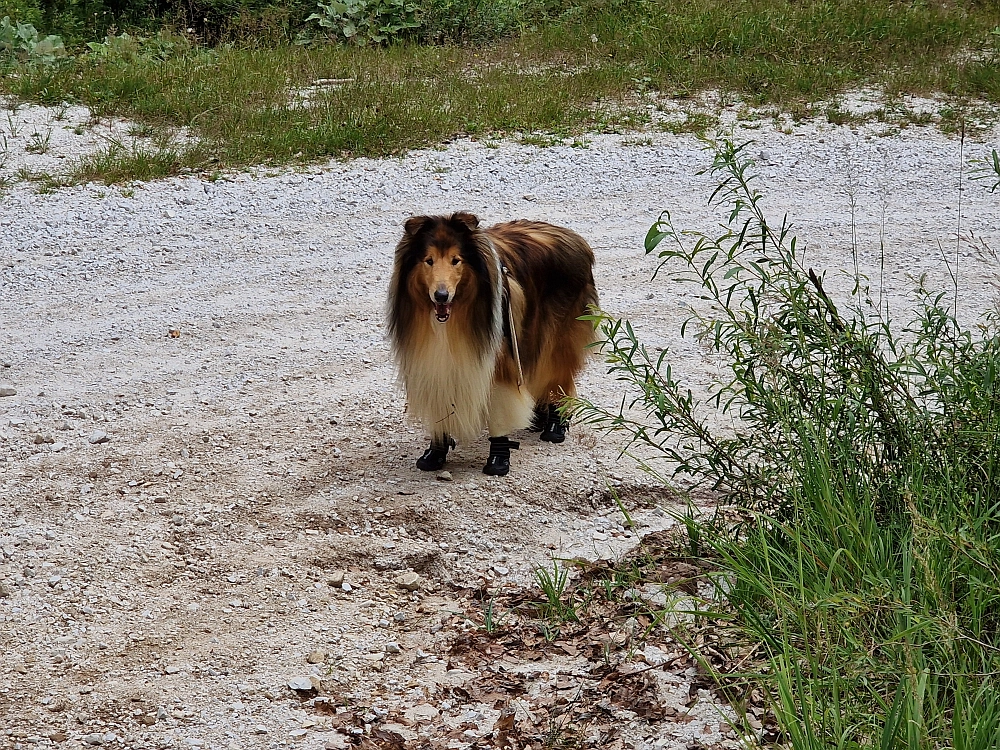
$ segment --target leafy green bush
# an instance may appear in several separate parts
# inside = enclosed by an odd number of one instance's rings
[[[42,13],[41,8],[37,0],[0,0],[0,17],[7,16],[16,21],[33,25],[37,27],[41,25],[42,21]]]
[[[162,31],[151,37],[124,33],[117,35],[108,34],[102,42],[88,42],[87,47],[91,58],[96,60],[129,61],[163,61],[188,51],[191,45],[185,37],[171,35]]]
[[[0,0],[0,12],[60,35],[73,46],[124,32],[153,35],[165,26],[190,30],[203,41],[211,43],[233,39],[252,40],[261,43],[287,42],[304,26],[306,17],[315,6],[314,0],[131,0],[127,2],[119,0]]]
[[[383,44],[398,38],[404,33],[419,26],[416,16],[418,6],[409,0],[331,0],[329,4],[319,3],[320,13],[312,13],[306,21],[316,21],[322,28],[327,29],[334,40],[363,46],[370,43]]]
[[[489,42],[520,31],[530,23],[541,19],[545,6],[537,0],[422,0],[420,12],[422,26],[420,37],[427,42],[476,43]]]
[[[10,17],[4,17],[0,23],[0,60],[7,59],[21,62],[40,63],[52,63],[67,53],[61,38],[53,35],[41,37],[33,25],[18,22],[12,23]]]
[[[185,28],[193,28],[200,37],[211,43],[233,40],[240,40],[263,44],[289,41],[306,25],[306,18],[315,7],[315,0],[158,0],[154,14],[149,14],[163,22],[174,23]]]
[[[866,280],[856,273],[850,298],[836,302],[819,274],[805,266],[786,222],[773,227],[766,217],[743,148],[725,142],[717,147],[711,172],[720,181],[712,197],[728,211],[728,229],[718,237],[678,232],[666,215],[650,229],[645,247],[663,260],[659,271],[696,286],[702,305],[684,329],[726,360],[730,373],[703,404],[674,376],[667,352],[653,356],[628,322],[598,315],[610,370],[634,395],[617,411],[580,401],[577,413],[599,427],[623,433],[636,457],[661,474],[684,474],[715,489],[730,508],[698,530],[698,537],[718,566],[719,614],[732,624],[732,660],[753,666],[741,676],[762,687],[779,726],[777,741],[792,748],[990,748],[1000,741],[1000,328],[991,315],[970,330],[959,325],[944,293],[918,289],[918,309],[908,326],[897,327]],[[706,413],[716,408],[733,430],[712,429]]]

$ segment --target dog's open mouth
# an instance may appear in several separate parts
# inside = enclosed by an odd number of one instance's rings
[[[435,304],[436,318],[439,322],[444,322],[448,320],[451,314],[452,304],[448,303],[449,304]]]

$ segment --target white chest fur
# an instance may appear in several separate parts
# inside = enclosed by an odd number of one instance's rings
[[[465,336],[455,335],[456,329],[447,323],[439,323],[432,318],[430,336],[424,337],[421,346],[400,353],[400,376],[407,393],[410,415],[421,423],[431,435],[448,434],[464,442],[478,436],[486,425],[496,359],[496,350],[490,355],[481,358]]]

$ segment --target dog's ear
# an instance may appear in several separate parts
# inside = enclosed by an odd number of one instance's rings
[[[479,224],[479,219],[474,214],[467,212],[457,212],[452,215],[451,220],[462,224],[472,231],[478,228]]]
[[[431,217],[427,216],[413,216],[406,220],[404,224],[404,233],[408,236],[412,236],[419,232],[425,225],[431,221]]]

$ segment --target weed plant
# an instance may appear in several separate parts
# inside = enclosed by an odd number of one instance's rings
[[[561,566],[557,560],[552,560],[552,570],[541,567],[536,568],[535,573],[536,580],[546,599],[541,609],[542,618],[556,622],[574,621],[578,619],[575,605],[571,596],[566,596],[569,592],[569,572]]]
[[[726,231],[717,237],[677,231],[665,213],[646,236],[646,250],[662,259],[658,272],[695,286],[701,303],[683,330],[726,361],[729,374],[702,403],[673,375],[669,352],[652,355],[629,322],[598,315],[607,363],[629,393],[617,411],[579,401],[577,415],[598,427],[623,434],[633,455],[662,475],[684,475],[716,491],[725,510],[711,522],[685,521],[693,543],[718,563],[719,616],[730,622],[748,662],[757,664],[746,676],[763,688],[780,727],[779,742],[792,748],[988,748],[1000,746],[1000,341],[996,316],[988,316],[971,329],[958,324],[948,294],[920,286],[914,318],[902,326],[893,321],[863,277],[855,273],[852,292],[833,298],[821,274],[806,266],[786,220],[773,225],[765,214],[743,146],[717,144],[710,172],[719,181],[711,199],[727,211]],[[720,432],[706,419],[712,409],[723,413],[734,428]]]

